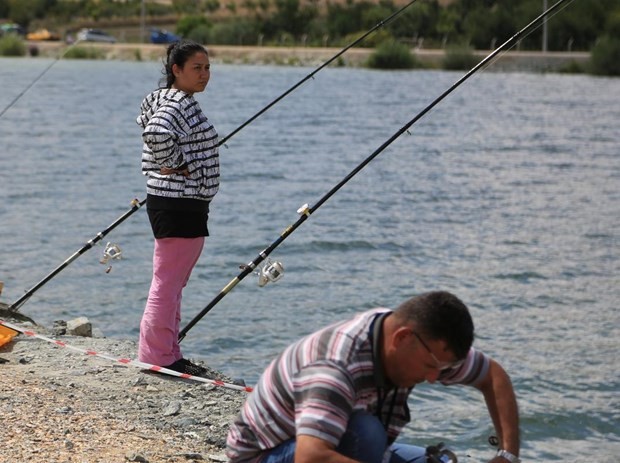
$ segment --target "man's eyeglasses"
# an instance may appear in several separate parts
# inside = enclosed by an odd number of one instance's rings
[[[434,354],[426,343],[419,334],[412,330],[412,332],[419,341],[427,351],[433,359],[436,364],[436,368],[441,371],[459,367],[463,364],[464,360],[460,360],[453,362],[441,362]]]

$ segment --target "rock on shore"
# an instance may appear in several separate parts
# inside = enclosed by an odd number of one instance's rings
[[[245,391],[153,373],[91,355],[86,355],[31,336],[20,335],[0,348],[0,411],[3,447],[0,461],[25,463],[64,462],[112,463],[119,462],[227,462],[224,454],[225,439],[230,422],[234,419],[247,395]],[[134,341],[112,339],[103,337],[55,336],[53,330],[9,320],[13,324],[76,347],[108,355],[115,358],[136,358],[137,345]],[[215,378],[231,384],[231,379],[213,371]]]

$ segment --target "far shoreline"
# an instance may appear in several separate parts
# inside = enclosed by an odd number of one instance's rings
[[[209,45],[207,47],[214,62],[228,64],[310,66],[317,66],[331,59],[340,52],[343,48],[325,47],[288,47]],[[585,68],[590,60],[590,52],[556,52],[506,51],[490,66],[495,71],[518,72],[558,72],[575,65]],[[94,48],[101,51],[105,59],[132,61],[160,61],[165,55],[166,45],[157,44],[125,43],[108,44],[85,42],[74,46]],[[53,42],[27,41],[26,46],[31,56],[59,58],[71,46],[63,42]],[[341,55],[332,65],[336,66],[363,67],[370,56],[374,52],[374,48],[351,48]],[[446,50],[436,49],[436,50],[412,48],[412,54],[425,66],[429,68],[440,69]],[[472,51],[474,56],[482,59],[490,54],[491,50],[485,51]]]

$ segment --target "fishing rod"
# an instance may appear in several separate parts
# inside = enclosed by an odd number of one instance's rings
[[[132,202],[132,207],[106,228],[98,233],[90,240],[85,243],[79,250],[74,253],[60,265],[29,290],[20,298],[6,309],[11,313],[17,312],[22,305],[40,288],[75,260],[81,255],[93,247],[97,243],[103,239],[106,235],[124,221],[144,204],[146,200],[140,201],[135,198]],[[121,258],[121,250],[116,246],[107,246],[104,253],[104,257],[101,262],[106,264],[109,260]]]
[[[190,329],[194,326],[243,279],[248,275],[274,251],[281,243],[304,223],[307,219],[367,165],[419,120],[463,83],[479,70],[484,67],[501,53],[512,46],[519,40],[532,31],[540,21],[561,6],[565,2],[574,0],[560,0],[545,11],[516,33],[500,46],[488,55],[403,126],[365,159],[337,184],[330,190],[311,208],[307,203],[300,207],[297,212],[300,216],[297,221],[287,227],[276,240],[258,254],[255,259],[242,267],[242,271],[225,286],[212,301],[179,332],[179,341],[183,340]],[[274,279],[281,277],[277,268],[273,274]],[[267,278],[271,276],[268,271]]]
[[[218,142],[218,147],[223,145],[236,134],[263,114],[269,109],[296,89],[351,48],[358,44],[372,33],[381,27],[385,26],[418,0],[411,0],[410,2],[378,23],[357,39],[352,42],[299,81],[247,120],[225,137]],[[75,253],[34,287],[27,291],[25,295],[9,307],[9,312],[16,312],[23,303],[32,296],[33,293],[46,283],[79,256],[91,248],[96,241],[90,240],[87,245]],[[146,199],[140,200],[135,199],[132,208],[108,227],[103,235],[99,238],[100,232],[97,236],[97,242],[146,203]],[[0,117],[38,80],[70,49],[67,49],[64,53],[48,66],[46,70],[38,76],[32,84],[17,97],[13,101],[0,115]],[[79,41],[72,45],[76,45]]]

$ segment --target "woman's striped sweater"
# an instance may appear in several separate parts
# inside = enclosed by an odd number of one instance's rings
[[[198,103],[192,95],[179,90],[166,88],[157,90],[146,96],[141,105],[141,113],[136,122],[143,128],[142,172],[147,178],[147,194],[169,198],[191,198],[210,202],[218,191],[220,174],[219,165],[218,136],[216,131],[202,111]],[[186,168],[190,175],[175,174],[167,175],[161,174],[162,167],[182,170]]]

